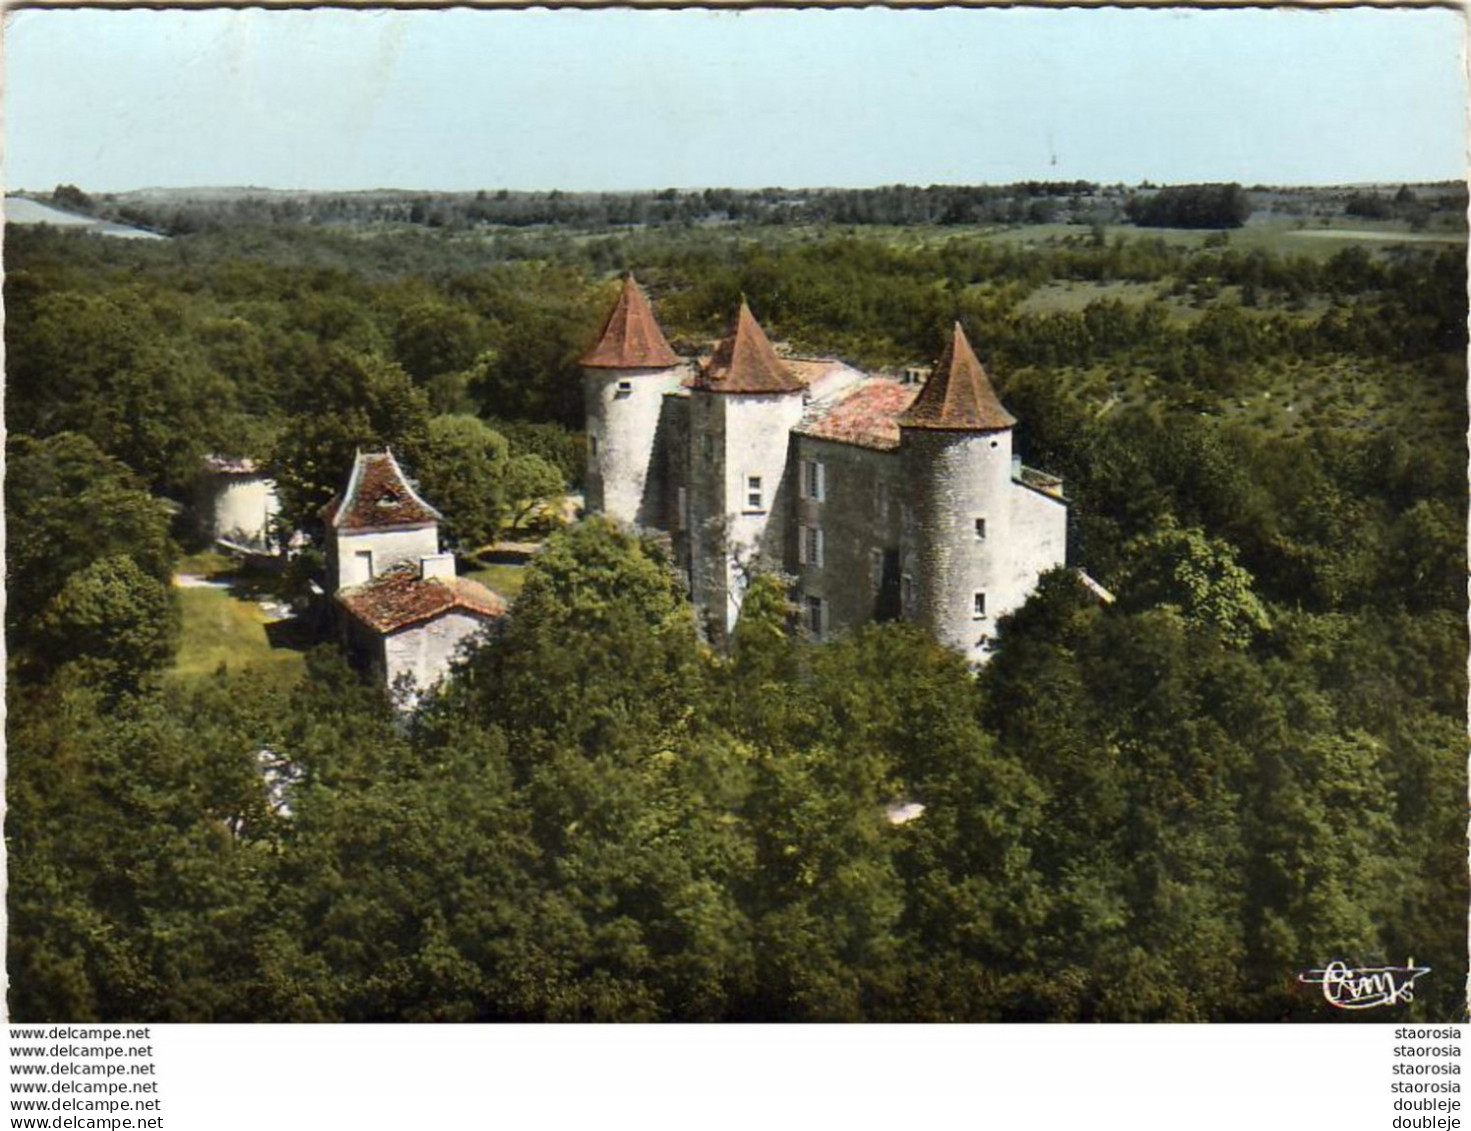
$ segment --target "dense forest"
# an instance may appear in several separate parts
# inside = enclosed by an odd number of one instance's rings
[[[1330,960],[1431,966],[1396,1017],[1459,1018],[1466,974],[1465,251],[1410,244],[1307,253],[1218,233],[1182,240],[1085,224],[1029,239],[1003,239],[927,214],[912,231],[773,223],[577,231],[231,223],[146,243],[18,227],[6,232],[9,1007],[16,1020],[1344,1020],[1295,974]],[[727,654],[705,647],[661,546],[592,519],[555,534],[528,567],[510,617],[439,695],[407,719],[323,642],[290,682],[240,664],[186,679],[169,670],[181,633],[172,574],[188,540],[184,510],[204,453],[261,459],[280,481],[289,523],[311,526],[358,445],[390,443],[446,512],[461,549],[505,528],[521,501],[582,476],[580,356],[630,265],[650,292],[672,342],[694,350],[720,333],[740,295],[790,348],[876,367],[926,364],[951,321],[961,320],[1015,416],[1027,461],[1062,475],[1071,501],[1070,558],[1119,597],[1104,606],[1067,570],[1047,575],[979,674],[905,624],[879,623],[822,646],[795,633],[782,578],[756,581]],[[310,547],[284,582],[302,592],[318,560]],[[885,814],[914,802],[923,815],[897,824]]]

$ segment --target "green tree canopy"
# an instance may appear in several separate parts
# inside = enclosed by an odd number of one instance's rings
[[[84,677],[113,689],[136,689],[145,677],[171,661],[179,632],[179,611],[169,586],[146,574],[129,556],[117,555],[98,560],[70,575],[41,618],[37,628],[37,652],[44,661],[54,666],[71,665]]]
[[[538,509],[547,504],[558,505],[567,486],[561,472],[556,465],[535,454],[513,455],[506,465],[502,481],[509,531],[522,530]]]
[[[445,517],[440,534],[453,547],[472,551],[494,540],[506,515],[508,479],[513,480],[509,445],[505,438],[474,416],[448,415],[430,419],[425,450],[413,468],[421,492]]]
[[[1222,540],[1209,538],[1198,528],[1180,529],[1170,518],[1153,533],[1133,540],[1126,549],[1129,565],[1120,591],[1124,607],[1137,609],[1160,605],[1177,609],[1189,623],[1217,634],[1224,642],[1245,647],[1256,633],[1270,627],[1266,609],[1253,591],[1251,574],[1236,564],[1234,548]]]
[[[147,578],[160,583],[168,578],[176,550],[169,537],[168,507],[149,495],[128,468],[85,437],[67,432],[42,439],[12,433],[7,442],[7,622],[12,631],[12,648],[28,646],[26,633],[74,574],[101,560],[125,557]]]
[[[281,499],[283,520],[293,527],[311,528],[320,509],[344,488],[357,450],[393,449],[402,462],[413,467],[422,459],[429,440],[429,403],[423,390],[416,388],[401,368],[382,359],[337,348],[330,349],[314,379],[301,386],[288,406],[289,414],[269,463]]]

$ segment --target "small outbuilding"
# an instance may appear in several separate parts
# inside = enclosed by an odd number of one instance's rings
[[[409,707],[426,691],[442,680],[465,648],[482,637],[507,611],[505,599],[472,579],[455,577],[453,555],[444,554],[425,558],[417,569],[403,564],[364,583],[341,590],[335,598],[344,613],[349,648],[379,674],[389,688],[406,694]]]
[[[456,659],[508,612],[506,600],[474,579],[457,577],[454,554],[439,551],[438,530],[439,512],[421,498],[391,452],[357,453],[346,490],[322,510],[329,537],[329,564],[345,642],[351,655],[379,675],[408,709],[447,675]]]

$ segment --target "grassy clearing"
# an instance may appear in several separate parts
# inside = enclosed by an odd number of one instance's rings
[[[232,574],[238,570],[238,564],[226,554],[211,549],[184,556],[177,562],[175,569],[176,573],[210,578]]]
[[[1031,293],[1018,307],[1019,312],[1030,314],[1078,313],[1094,302],[1112,300],[1131,305],[1143,304],[1162,297],[1169,288],[1158,283],[1115,282],[1099,283],[1083,281],[1060,281],[1046,284]]]
[[[182,680],[212,675],[223,665],[235,670],[251,667],[270,671],[286,683],[294,681],[304,670],[304,654],[291,646],[273,646],[266,629],[274,619],[255,602],[234,597],[228,590],[210,587],[177,589],[183,616],[181,642],[171,675]]]
[[[1072,314],[1081,313],[1091,304],[1103,301],[1116,301],[1135,308],[1151,302],[1159,302],[1173,321],[1187,325],[1199,319],[1214,306],[1233,305],[1248,316],[1265,317],[1281,314],[1303,321],[1315,320],[1331,307],[1331,301],[1325,295],[1312,295],[1290,307],[1277,303],[1266,303],[1256,307],[1242,306],[1242,287],[1232,285],[1216,287],[1213,297],[1201,298],[1189,292],[1176,293],[1171,280],[1146,283],[1116,281],[1103,283],[1078,280],[1050,282],[1030,293],[1016,308],[1020,313],[1029,315]]]
[[[463,574],[498,593],[509,601],[519,595],[525,581],[525,566],[505,563],[490,563]]]
[[[1327,259],[1348,246],[1359,245],[1373,252],[1400,246],[1432,247],[1465,244],[1467,237],[1464,232],[1443,231],[1411,232],[1403,222],[1376,222],[1353,218],[1336,218],[1327,222],[1271,217],[1252,221],[1228,232],[1228,246],[1241,251],[1261,250],[1284,255]],[[985,238],[1027,247],[1037,247],[1091,238],[1091,228],[1074,224],[1045,224],[992,229],[947,229],[952,235],[967,231]],[[1117,240],[1158,239],[1171,246],[1198,248],[1215,232],[1211,230],[1144,228],[1128,225],[1109,225],[1102,228],[1103,237],[1109,244]]]

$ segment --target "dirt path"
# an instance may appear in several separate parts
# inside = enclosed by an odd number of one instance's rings
[[[173,575],[172,582],[178,588],[208,588],[229,589],[229,583],[195,574],[183,573],[177,573]]]

